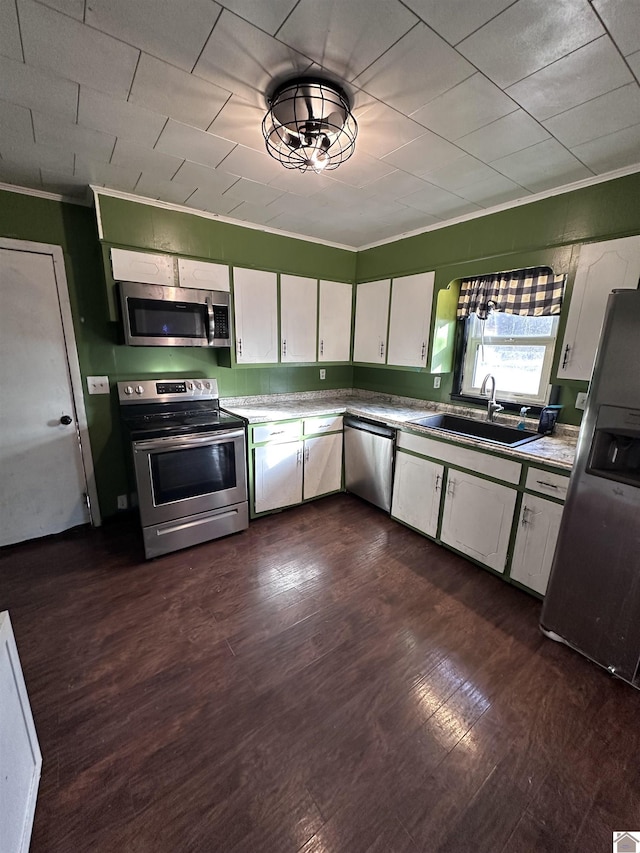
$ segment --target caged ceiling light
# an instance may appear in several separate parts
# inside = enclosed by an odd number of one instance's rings
[[[335,84],[315,78],[299,78],[280,84],[267,100],[269,109],[262,122],[262,129],[268,153],[282,164],[285,168],[318,173],[335,169],[353,154],[357,132],[357,123],[350,110],[350,104],[344,92]]]

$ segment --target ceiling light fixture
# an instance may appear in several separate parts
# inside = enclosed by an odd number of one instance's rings
[[[318,173],[335,169],[353,154],[357,132],[357,123],[350,110],[350,105],[345,93],[335,84],[316,78],[299,78],[280,84],[267,99],[269,109],[262,122],[262,129],[268,153],[282,164],[285,168]]]

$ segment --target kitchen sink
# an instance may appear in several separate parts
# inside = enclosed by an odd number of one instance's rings
[[[423,426],[502,445],[512,447],[518,447],[542,437],[539,433],[526,430],[520,430],[515,427],[444,413],[418,419],[410,422],[412,424]]]

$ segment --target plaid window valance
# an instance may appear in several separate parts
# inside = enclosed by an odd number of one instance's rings
[[[546,316],[560,314],[565,283],[567,275],[555,275],[549,267],[544,267],[489,275],[471,279],[462,280],[457,309],[457,318],[465,318],[475,312],[479,319],[486,319],[491,310],[501,312],[529,316]]]

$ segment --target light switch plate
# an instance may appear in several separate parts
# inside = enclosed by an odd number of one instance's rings
[[[325,380],[326,376],[326,369],[320,369],[320,380]]]
[[[88,376],[87,381],[88,391],[90,395],[101,394],[108,394],[110,393],[108,376]]]
[[[441,384],[441,377],[439,376],[435,376],[434,379],[434,386],[433,384],[434,389],[436,389],[440,388]]]
[[[587,393],[585,392],[579,392],[576,397],[575,407],[578,409],[584,410],[586,405]]]

